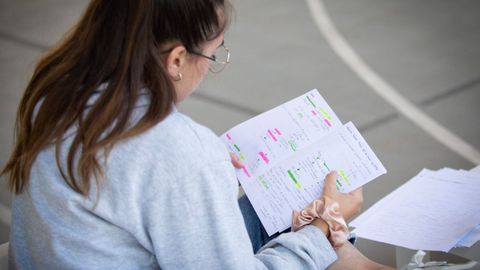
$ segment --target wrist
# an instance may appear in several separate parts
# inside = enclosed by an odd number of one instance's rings
[[[324,234],[327,238],[328,238],[330,234],[329,227],[327,223],[327,222],[320,218],[315,218],[317,219],[313,220],[311,224],[320,229]]]

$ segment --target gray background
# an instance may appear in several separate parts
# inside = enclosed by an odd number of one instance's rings
[[[232,53],[232,62],[222,74],[209,76],[198,92],[180,106],[181,111],[220,134],[229,128],[257,114],[317,87],[343,122],[351,121],[355,123],[387,169],[389,173],[364,186],[365,209],[416,174],[423,168],[438,169],[446,166],[455,168],[470,169],[474,165],[436,141],[401,115],[360,80],[333,52],[317,28],[304,1],[280,0],[234,0],[236,17],[226,37],[226,43]],[[373,69],[422,110],[476,148],[480,150],[480,127],[478,117],[480,109],[480,1],[470,0],[326,0],[326,7],[338,29],[350,44]],[[12,146],[13,126],[17,104],[35,65],[42,53],[55,44],[80,16],[87,2],[83,0],[0,0],[0,140],[0,164],[4,165]],[[357,242],[359,249],[372,259],[395,266],[395,252],[392,246],[361,239]],[[5,188],[3,176],[0,191],[0,243],[8,241],[10,195]]]

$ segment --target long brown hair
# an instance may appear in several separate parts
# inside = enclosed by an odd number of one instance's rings
[[[12,192],[21,193],[28,184],[31,168],[40,151],[50,144],[55,144],[57,165],[64,179],[72,189],[84,195],[89,194],[92,176],[98,184],[98,176],[103,173],[98,157],[99,150],[105,150],[106,154],[118,141],[140,134],[162,120],[169,114],[176,99],[174,86],[163,64],[162,45],[173,42],[179,42],[189,51],[196,51],[204,42],[215,38],[223,32],[228,21],[230,4],[225,0],[92,0],[78,23],[64,40],[55,48],[45,55],[38,64],[21,100],[16,121],[14,150],[2,173],[9,173],[8,183]],[[132,125],[129,121],[138,99],[146,89],[150,103],[142,117]],[[66,159],[67,172],[61,167],[60,154],[62,142],[67,131],[73,127],[76,131]],[[105,82],[107,86],[98,97],[91,105],[91,98]],[[89,109],[85,110],[88,103]]]

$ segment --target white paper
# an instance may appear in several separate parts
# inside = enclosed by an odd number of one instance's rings
[[[377,212],[382,208],[386,207],[389,205],[389,201],[392,197],[396,196],[397,190],[400,190],[404,188],[402,187],[408,183],[408,181],[402,185],[380,200],[378,201],[348,224],[351,227],[355,228],[359,226],[362,222],[366,220]],[[429,170],[424,169],[416,176],[424,174],[424,173]],[[356,231],[351,231],[354,232]]]
[[[247,177],[257,173],[261,173],[285,158],[317,141],[329,132],[343,125],[333,111],[316,89],[314,89],[305,94],[242,123],[234,127],[224,134],[221,137],[231,152],[236,154],[245,166],[242,171]]]
[[[263,223],[272,223],[276,230],[268,232],[269,234],[285,230],[291,226],[292,210],[300,210],[314,200],[319,198],[323,190],[325,176],[332,170],[338,171],[337,189],[343,192],[350,192],[386,172],[379,160],[368,146],[351,122],[331,133],[315,144],[301,151],[294,157],[280,163],[253,179],[240,175],[239,179],[247,194],[249,190],[254,189],[258,191],[248,198],[260,213],[270,212],[268,216],[258,215]]]
[[[245,192],[269,235],[285,230],[291,226],[292,210],[300,210],[321,195],[326,174],[333,170],[338,171],[337,188],[343,192],[350,192],[386,172],[383,166],[353,124],[349,123],[343,126],[338,118],[316,89],[306,94],[247,121],[233,128],[221,136],[231,151],[239,156],[245,167],[237,171],[237,176]]]
[[[472,181],[471,175],[466,175],[457,171],[442,170],[438,172],[423,170],[420,174],[409,181],[380,201],[358,218],[354,221],[356,228],[354,232],[359,237],[414,249],[448,251],[452,248],[476,226],[480,223],[480,181]]]
[[[457,243],[456,247],[472,247],[476,242],[480,241],[480,224],[473,229]],[[480,166],[478,166],[472,169],[473,170],[468,171],[460,170],[475,179],[472,180],[474,181],[480,181]]]

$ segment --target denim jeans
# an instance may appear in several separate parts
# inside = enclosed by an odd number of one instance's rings
[[[238,201],[244,220],[253,248],[254,254],[265,244],[272,239],[273,239],[279,235],[279,232],[269,237],[267,233],[261,223],[253,207],[247,197],[244,194]]]

